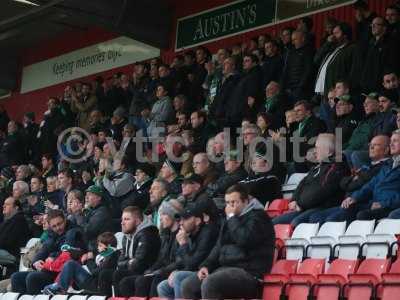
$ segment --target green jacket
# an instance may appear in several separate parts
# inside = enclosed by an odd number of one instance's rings
[[[365,120],[361,121],[354,131],[350,138],[349,142],[344,147],[345,150],[368,150],[368,144],[370,140],[377,125],[377,123],[379,116],[375,113],[371,113],[373,114],[368,115]]]

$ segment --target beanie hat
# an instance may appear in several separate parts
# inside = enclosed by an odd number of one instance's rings
[[[1,170],[0,174],[7,179],[15,178],[13,177],[15,176],[14,172],[11,167],[5,167]]]
[[[181,162],[174,162],[168,159],[166,159],[165,162],[168,166],[174,173],[178,175],[178,173],[179,175],[181,170],[182,164]]]
[[[138,165],[137,170],[141,170],[142,171],[150,177],[154,177],[155,175],[155,168],[152,164],[146,163],[142,163]]]
[[[165,214],[169,216],[174,219],[175,218],[180,215],[183,209],[183,208],[180,202],[174,199],[172,199],[168,201],[164,201],[161,205],[159,209],[159,214]]]

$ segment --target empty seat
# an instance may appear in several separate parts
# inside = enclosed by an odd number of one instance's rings
[[[326,222],[320,228],[317,235],[311,238],[311,243],[308,247],[310,251],[306,254],[313,258],[324,258],[326,259],[334,256],[333,253],[334,246],[338,243],[339,236],[344,235],[346,228],[346,222]]]
[[[373,258],[371,259],[366,259],[362,261],[356,273],[348,275],[349,282],[344,288],[344,293],[345,297],[349,300],[370,299],[373,294],[374,288],[381,280],[381,275],[388,272],[390,264],[390,259],[377,259]]]
[[[23,295],[19,297],[18,300],[33,300],[35,296],[31,295]]]
[[[3,294],[1,300],[17,300],[19,296],[19,293],[9,292]]]
[[[311,291],[311,286],[317,282],[317,276],[323,273],[325,268],[325,259],[307,259],[299,264],[296,274],[291,274],[284,291],[289,300],[307,300],[308,296]]]
[[[291,198],[293,193],[301,181],[306,175],[307,177],[307,173],[295,173],[291,175],[288,180],[283,186],[282,184],[282,191],[283,197],[287,198]]]
[[[42,294],[40,295],[36,295],[34,299],[35,300],[48,300],[50,299],[50,295],[46,295]]]
[[[368,258],[384,258],[388,256],[388,254],[392,255],[394,253],[390,253],[391,245],[397,241],[396,235],[400,233],[400,220],[394,219],[383,219],[377,225],[373,234],[368,234],[365,245],[366,249],[365,256]],[[396,249],[394,249],[395,254]]]
[[[264,276],[264,280],[263,299],[268,300],[279,300],[281,295],[283,286],[287,283],[289,279],[289,275],[296,273],[298,262],[297,260],[279,260],[274,264],[272,268],[271,273]]]
[[[51,300],[67,300],[69,296],[67,295],[56,295],[52,297]],[[95,297],[99,297],[97,296],[92,296]],[[105,300],[105,299],[106,298],[102,299]],[[99,300],[101,300],[100,298]]]
[[[278,216],[282,214],[288,210],[289,200],[290,199],[277,199],[273,200],[266,210],[266,213],[272,218]]]
[[[319,223],[300,223],[295,229],[293,233],[291,238],[285,241],[285,247],[287,248],[286,253],[286,258],[290,260],[302,260],[304,255],[306,246],[310,243],[311,237],[316,235],[318,231],[319,227]]]
[[[344,235],[339,236],[339,244],[337,245],[338,249],[338,257],[344,259],[348,259],[353,260],[358,259],[361,246],[366,240],[366,236],[372,233],[374,229],[375,224],[375,220],[367,221],[356,220],[351,223],[348,227]]]
[[[107,296],[91,296],[87,299],[90,300],[106,300],[107,298]],[[147,299],[145,298],[140,298],[143,299]],[[51,300],[53,300],[52,298]]]
[[[398,258],[391,266],[389,273],[385,273],[381,275],[382,281],[377,287],[377,294],[380,300],[395,300],[399,299],[400,287],[400,258]]]
[[[285,240],[290,238],[292,236],[293,230],[293,226],[289,224],[276,224],[275,226],[274,224],[275,238],[275,245],[278,251],[278,257],[280,253],[280,251],[285,244]]]
[[[318,275],[318,282],[315,284],[313,292],[314,295],[317,300],[337,300],[341,292],[343,285],[347,283],[348,279],[348,275],[356,272],[358,265],[358,260],[335,259],[330,265],[325,274]]]
[[[88,296],[86,295],[74,295],[70,297],[69,300],[86,300]]]

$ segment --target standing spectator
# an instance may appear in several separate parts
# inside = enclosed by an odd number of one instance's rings
[[[355,11],[356,27],[356,37],[360,44],[364,47],[368,44],[369,41],[372,37],[370,27],[371,29],[371,24],[374,18],[377,16],[375,12],[370,12],[368,5],[365,0],[358,0],[352,5]]]
[[[297,28],[296,29],[297,31],[301,31],[305,33],[306,41],[307,46],[309,46],[314,52],[316,45],[316,39],[314,33],[312,32],[313,24],[313,19],[310,17],[302,17],[297,24]]]
[[[148,136],[152,137],[156,137],[156,134],[165,133],[165,126],[169,124],[174,119],[174,113],[172,103],[170,98],[168,95],[168,91],[166,86],[162,84],[158,84],[156,91],[157,102],[156,100],[151,111],[150,117],[151,121],[147,130]],[[160,131],[164,129],[164,132]]]
[[[130,103],[129,112],[129,121],[132,125],[139,126],[139,121],[141,117],[140,113],[144,106],[146,104],[151,93],[148,89],[149,87],[149,83],[150,79],[148,75],[148,64],[137,62],[134,67],[132,85],[131,87],[132,99]]]
[[[263,77],[263,87],[265,88],[272,81],[276,82],[280,80],[284,64],[283,59],[280,53],[279,48],[278,42],[274,40],[270,40],[265,43],[265,58],[262,65]]]
[[[77,126],[89,131],[90,126],[89,121],[89,116],[91,111],[96,107],[97,103],[97,97],[92,93],[91,89],[91,85],[87,83],[82,83],[82,94],[80,98],[74,90],[72,90],[71,97],[72,95],[71,108],[72,111],[77,114]]]
[[[288,95],[293,102],[306,98],[306,99],[310,96],[313,82],[313,52],[311,48],[307,46],[305,33],[302,31],[296,31],[292,33],[292,43],[294,47],[289,52],[286,64],[283,71],[281,84],[283,89],[287,92]]]
[[[194,146],[203,151],[205,150],[208,139],[213,135],[214,131],[214,129],[207,120],[207,116],[205,112],[201,110],[198,110],[193,112],[190,117],[190,120],[193,131],[194,142]]]
[[[8,124],[7,136],[1,141],[0,148],[0,167],[16,165],[21,164],[25,159],[25,154],[24,139],[18,129],[17,125],[15,121],[10,121]]]
[[[5,131],[6,131],[7,127],[8,124],[10,120],[8,114],[3,105],[0,105],[0,130]]]
[[[396,114],[393,110],[393,108],[398,102],[399,98],[395,90],[383,90],[379,95],[378,99],[379,101],[379,119],[377,128],[375,134],[379,134],[390,135],[396,128]]]
[[[36,138],[38,133],[39,128],[38,124],[35,123],[35,113],[33,112],[28,112],[24,114],[23,123],[23,128],[24,126],[23,132],[26,148],[26,154],[28,162],[33,162],[34,160],[37,156],[37,151],[38,151]]]
[[[391,5],[386,8],[385,13],[386,13],[385,17],[388,23],[389,29],[388,27],[389,33],[392,39],[397,41],[398,42],[400,38],[400,7],[395,5]]]

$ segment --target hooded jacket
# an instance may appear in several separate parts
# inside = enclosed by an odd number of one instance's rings
[[[96,240],[99,235],[107,231],[112,231],[112,218],[109,210],[105,205],[100,205],[95,208],[90,209],[86,212],[85,217],[85,223],[82,225],[84,232],[86,238],[89,243],[89,250],[96,250]]]
[[[141,274],[153,264],[157,258],[160,247],[160,239],[157,227],[148,218],[144,218],[143,222],[139,225],[133,234],[125,234],[122,241],[122,251],[118,261],[118,269],[124,269],[136,274]]]
[[[231,217],[225,221],[221,228],[217,242],[207,259],[201,265],[201,267],[206,267],[210,273],[221,267],[232,267],[241,268],[258,278],[262,278],[263,274],[269,272],[272,266],[274,250],[275,238],[274,228],[270,219],[264,212],[264,208],[260,202],[253,198],[244,209],[240,215]]]

